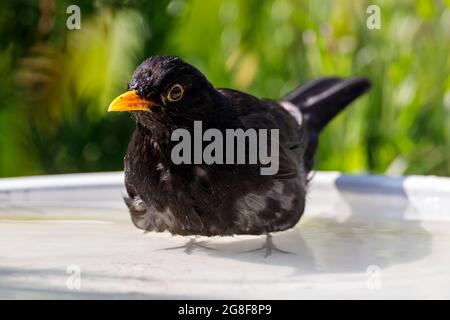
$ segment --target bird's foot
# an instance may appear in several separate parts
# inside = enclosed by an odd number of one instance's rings
[[[167,248],[161,249],[159,250],[163,250],[167,251],[170,250],[185,249],[183,250],[186,254],[190,255],[195,249],[200,249],[198,248],[209,250],[216,250],[213,248],[209,247],[203,244],[208,243],[205,241],[198,241],[197,242],[195,238],[191,238],[185,245]]]
[[[274,251],[277,252],[285,254],[294,254],[294,253],[286,251],[280,249],[276,246],[275,245],[272,240],[272,235],[268,234],[267,233],[265,242],[261,248],[254,249],[246,251],[244,252],[256,252],[261,250],[265,250],[265,254],[264,257],[266,258],[270,256],[271,256]]]

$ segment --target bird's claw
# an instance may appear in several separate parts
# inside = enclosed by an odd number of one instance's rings
[[[271,256],[274,251],[277,252],[285,254],[294,254],[294,253],[279,249],[273,242],[272,239],[272,237],[269,233],[266,237],[265,244],[264,242],[263,246],[259,248],[246,251],[245,252],[247,253],[252,252],[256,252],[261,250],[265,250],[264,258]]]
[[[207,242],[205,241],[197,241],[194,239],[190,239],[185,245],[173,247],[166,248],[160,249],[166,251],[171,250],[184,249],[183,251],[187,254],[189,255],[196,249],[200,248],[208,250],[216,250],[213,248],[209,247],[203,244]]]

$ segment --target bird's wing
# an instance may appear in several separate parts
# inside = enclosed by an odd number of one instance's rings
[[[306,132],[293,116],[288,112],[277,102],[265,99],[259,99],[255,97],[235,90],[227,89],[220,89],[221,93],[228,98],[231,103],[230,107],[233,108],[244,129],[252,128],[257,129],[279,129],[279,153],[278,172],[275,177],[281,179],[286,179],[295,178],[298,173],[298,169],[301,164],[304,150],[306,146]]]

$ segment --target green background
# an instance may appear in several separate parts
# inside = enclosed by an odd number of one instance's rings
[[[203,71],[215,86],[236,88],[260,96],[278,99],[301,83],[324,75],[352,76],[367,76],[373,83],[372,91],[354,104],[331,123],[322,136],[316,167],[322,170],[338,170],[354,173],[380,173],[392,175],[417,174],[450,175],[450,1],[352,1],[348,0],[320,1],[316,0],[244,1],[195,0],[191,1],[72,1],[37,0],[33,1],[0,1],[0,176],[7,176],[121,170],[124,152],[134,125],[128,114],[106,114],[110,100],[124,91],[133,70],[146,57],[157,54],[178,55]],[[66,9],[71,3],[81,7],[81,30],[68,30]],[[381,30],[369,30],[366,25],[367,8],[372,3],[381,8]]]

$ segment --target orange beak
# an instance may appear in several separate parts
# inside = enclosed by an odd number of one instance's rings
[[[149,111],[154,104],[153,102],[140,98],[137,94],[137,90],[133,90],[124,93],[113,100],[109,106],[108,111],[109,112],[135,111]]]

